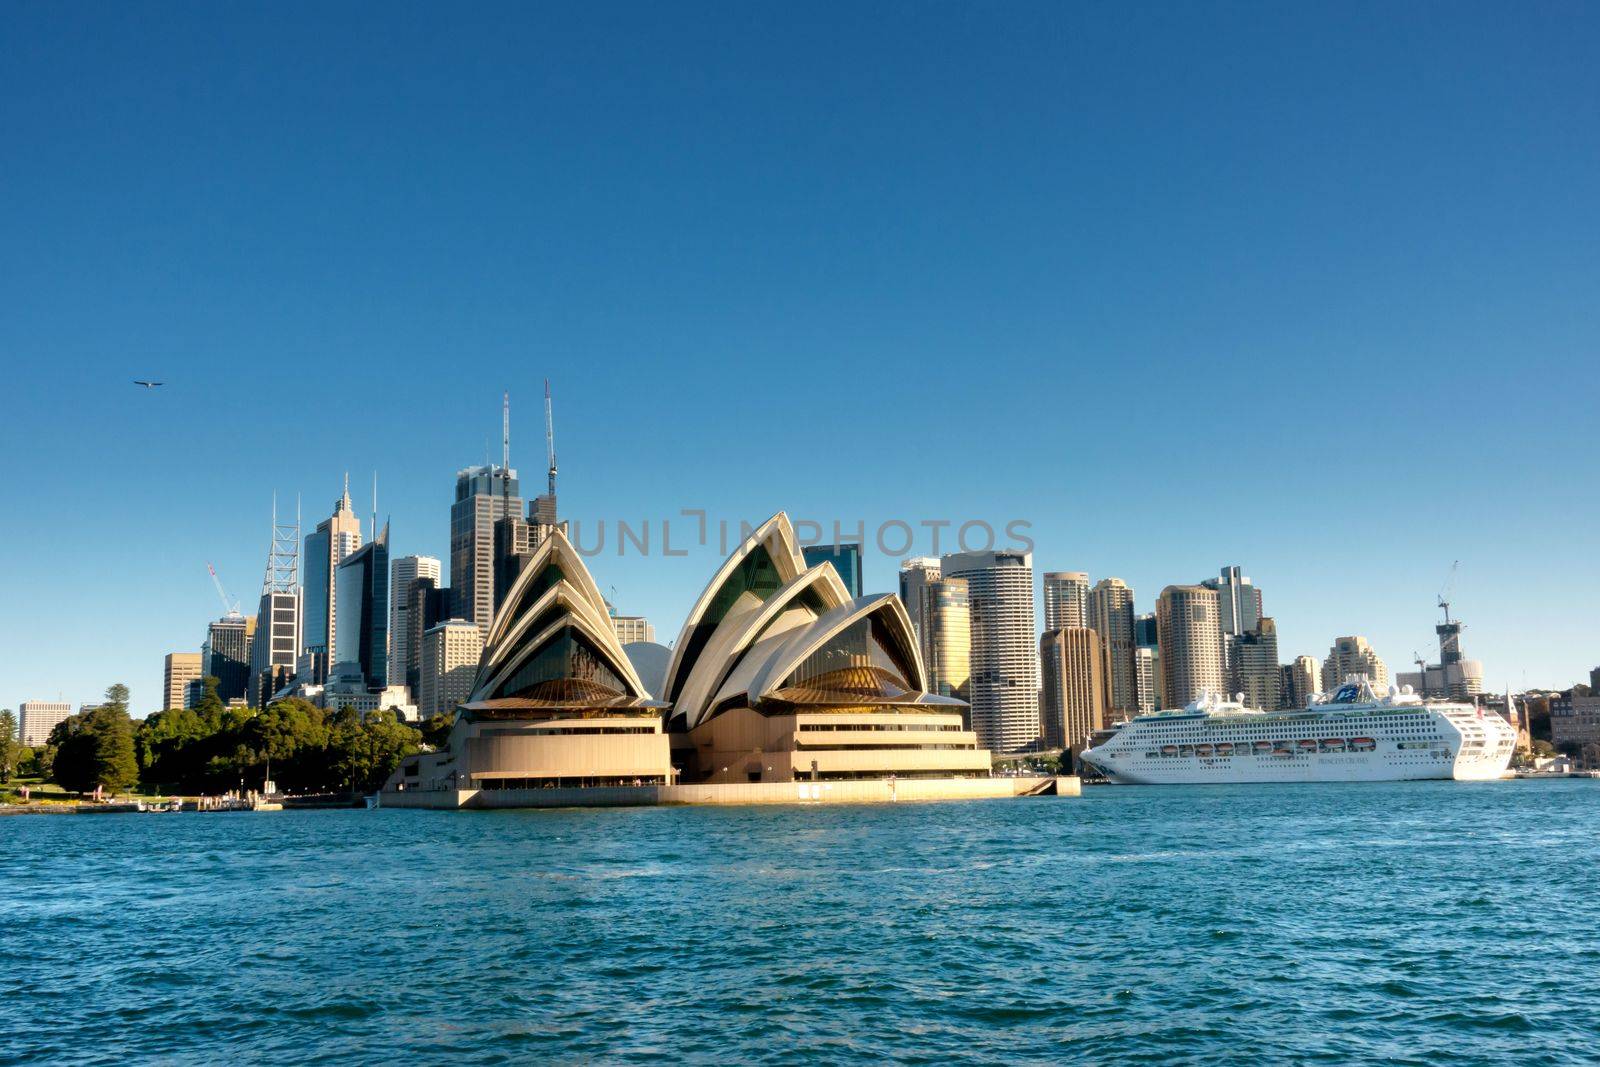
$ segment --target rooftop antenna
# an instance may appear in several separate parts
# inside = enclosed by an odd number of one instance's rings
[[[378,476],[374,469],[373,476],[373,495],[371,525],[371,533],[370,540],[376,540],[376,516],[378,509]]]
[[[509,391],[503,393],[503,420],[502,432],[503,438],[502,467],[508,470],[510,461],[510,425],[509,402]]]
[[[553,502],[556,492],[556,485],[557,465],[553,439],[553,413],[550,384],[545,378],[545,405],[547,440],[548,465],[548,493]]]

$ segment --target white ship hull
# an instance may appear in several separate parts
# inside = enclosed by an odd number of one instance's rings
[[[1118,784],[1224,784],[1249,783],[1389,781],[1440,779],[1493,780],[1504,776],[1513,752],[1516,732],[1503,720],[1467,705],[1375,702],[1330,704],[1289,712],[1255,713],[1234,705],[1218,709],[1203,707],[1139,717],[1098,746],[1084,751],[1083,760]]]

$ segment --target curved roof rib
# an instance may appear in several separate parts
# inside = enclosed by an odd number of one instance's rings
[[[473,688],[474,700],[492,690],[536,652],[550,627],[565,624],[577,625],[597,647],[602,656],[617,675],[627,681],[635,696],[647,697],[648,693],[622,648],[608,617],[603,614],[576,588],[563,579],[549,588],[520,614],[496,643],[485,651]],[[537,625],[538,635],[529,641],[528,634]]]
[[[491,647],[504,636],[512,621],[521,611],[523,601],[530,595],[539,596],[555,581],[546,573],[554,566],[560,578],[565,580],[604,617],[607,609],[604,598],[577,550],[558,527],[550,531],[523,569],[497,611],[486,640],[486,647]]]
[[[713,576],[695,603],[675,643],[665,678],[662,698],[674,703],[717,626],[741,609],[740,600],[750,593],[763,602],[806,569],[788,516],[781,510],[744,538]],[[765,595],[761,590],[768,585],[773,586]],[[762,573],[770,567],[771,576]]]
[[[848,590],[831,564],[821,564],[804,571],[791,580],[753,611],[743,613],[718,626],[690,667],[681,687],[675,707],[690,728],[702,721],[713,702],[713,696],[749,653],[753,645],[767,637],[786,612],[803,613],[807,618],[793,622],[794,627],[808,626],[827,611],[850,602]],[[800,603],[808,599],[820,604],[822,610]]]
[[[810,626],[797,632],[767,658],[765,665],[751,680],[748,691],[752,704],[771,696],[802,663],[836,634],[859,621],[875,618],[882,623],[892,643],[887,650],[906,673],[904,680],[911,691],[926,692],[926,676],[907,612],[898,598],[891,593],[857,599],[833,609]]]

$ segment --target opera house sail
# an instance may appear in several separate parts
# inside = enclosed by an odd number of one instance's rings
[[[684,780],[718,783],[906,777],[952,777],[988,775],[992,759],[964,722],[965,702],[929,693],[924,666],[904,605],[892,594],[852,598],[830,563],[806,567],[788,517],[780,512],[746,538],[713,577],[689,614],[669,664],[662,697],[671,703],[673,758]]]
[[[671,773],[668,742],[663,730],[665,705],[653,699],[625,654],[607,617],[604,599],[576,550],[559,530],[554,530],[530,559],[494,617],[469,699],[459,707],[446,749],[405,759],[388,788],[398,790],[491,790],[668,784]]]

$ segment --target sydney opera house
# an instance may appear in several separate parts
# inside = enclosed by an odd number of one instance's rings
[[[899,599],[890,594],[853,598],[830,562],[807,567],[788,516],[779,513],[752,533],[719,568],[694,605],[670,653],[656,645],[620,645],[603,599],[580,555],[562,533],[553,533],[529,560],[495,615],[469,699],[460,706],[446,747],[406,759],[385,788],[383,803],[423,806],[538,804],[541,791],[582,789],[597,803],[821,797],[822,789],[842,798],[1010,795],[1022,791],[1017,781],[990,778],[991,756],[965,722],[963,701],[931,694],[910,620]]]

